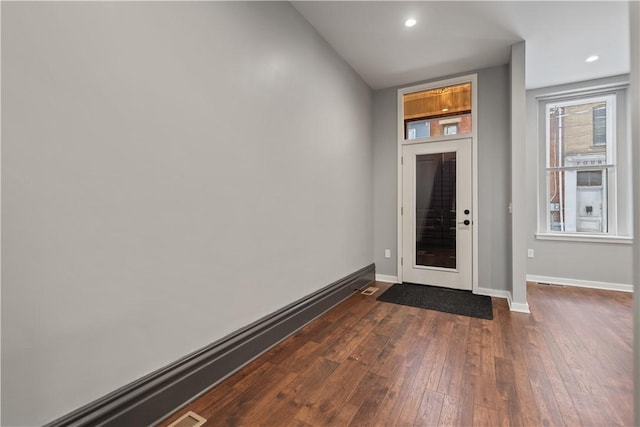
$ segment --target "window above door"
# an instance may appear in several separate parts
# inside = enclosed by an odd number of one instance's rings
[[[461,83],[431,88],[403,94],[402,98],[404,131],[403,139],[407,141],[422,140],[444,136],[459,135],[467,135],[472,133],[472,85],[470,81]]]

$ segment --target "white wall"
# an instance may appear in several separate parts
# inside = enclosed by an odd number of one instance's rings
[[[509,265],[511,247],[508,210],[510,195],[509,173],[510,169],[509,100],[509,78],[507,65],[462,74],[478,73],[478,169],[479,207],[478,217],[479,237],[479,287],[507,291],[510,282]],[[373,107],[374,183],[374,257],[378,274],[397,276],[397,87],[374,91]],[[392,249],[392,259],[384,259],[384,249]],[[405,87],[427,82],[415,82],[401,86]],[[446,76],[435,80],[443,80],[453,76]]]
[[[544,205],[538,204],[538,188],[544,188],[544,176],[538,173],[539,164],[544,165],[545,148],[539,142],[538,102],[535,98],[549,94],[558,93],[592,87],[615,85],[628,82],[629,76],[616,76],[607,78],[531,90],[527,91],[527,157],[532,165],[538,165],[527,169],[527,185],[526,189],[528,209],[527,228],[527,247],[534,250],[535,257],[527,259],[527,275],[540,277],[566,279],[577,282],[598,282],[599,286],[618,285],[632,285],[632,246],[624,244],[554,241],[536,239],[538,215],[544,214]],[[617,128],[619,138],[628,138],[626,119]],[[620,164],[628,160],[628,156],[624,155],[619,158]],[[619,114],[626,114],[626,109],[618,108]],[[618,193],[629,192],[627,188],[620,188]],[[626,99],[623,103],[620,107],[626,106]]]
[[[373,262],[371,91],[288,3],[2,2],[2,408],[2,425],[33,425],[45,423],[124,385]]]

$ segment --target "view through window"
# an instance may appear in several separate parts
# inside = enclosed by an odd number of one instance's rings
[[[460,134],[468,134],[472,132],[471,113],[471,83],[460,84],[433,89],[403,95],[405,140],[410,140]]]
[[[545,108],[546,118],[547,197],[548,207],[548,231],[574,233],[607,233],[609,229],[609,214],[615,203],[614,179],[615,173],[615,116],[614,112],[615,94],[585,99],[547,103]]]

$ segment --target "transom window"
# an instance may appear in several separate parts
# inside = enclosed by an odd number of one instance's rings
[[[405,94],[403,96],[404,128],[404,140],[412,140],[460,134],[468,134],[472,132],[471,109],[471,82],[459,84]]]

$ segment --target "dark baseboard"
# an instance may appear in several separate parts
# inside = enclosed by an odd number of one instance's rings
[[[372,264],[331,284],[189,355],[50,423],[45,427],[80,426],[142,426],[154,424],[179,408],[201,393],[210,388],[267,350],[355,292],[375,281],[375,265]]]

